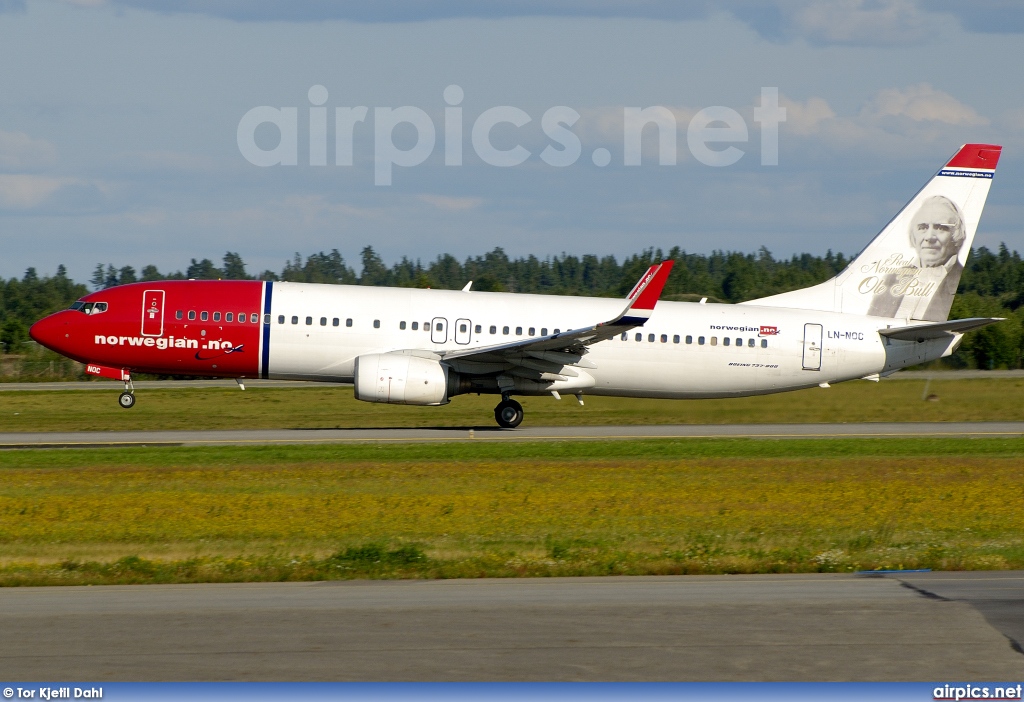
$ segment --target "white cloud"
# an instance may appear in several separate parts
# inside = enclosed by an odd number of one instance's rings
[[[905,117],[915,121],[930,121],[961,126],[983,126],[989,124],[989,120],[981,116],[971,107],[959,101],[947,93],[935,89],[927,82],[901,89],[893,88],[881,90],[862,110],[862,116],[870,118],[895,117]]]
[[[819,97],[811,97],[805,102],[801,103],[780,95],[779,104],[786,109],[786,119],[782,126],[788,131],[802,135],[807,135],[819,131],[822,122],[826,120],[832,120],[836,118],[836,114],[825,100]]]
[[[419,200],[438,209],[448,211],[463,211],[479,207],[483,202],[482,198],[472,197],[454,197],[423,194],[418,196]]]
[[[57,159],[57,151],[55,146],[46,140],[36,139],[22,132],[8,132],[0,130],[0,170],[12,171],[35,170],[53,165]]]
[[[804,5],[793,12],[791,20],[795,33],[813,42],[829,44],[890,45],[904,43],[915,43],[940,31],[942,20],[924,10],[911,0],[885,0],[872,2],[867,0],[818,0]]]
[[[0,174],[0,206],[15,209],[29,209],[37,206],[45,201],[69,181],[61,179],[30,175],[16,175]]]
[[[284,209],[298,212],[304,223],[308,225],[320,221],[329,221],[337,223],[356,218],[374,217],[378,215],[377,211],[369,209],[356,207],[346,203],[339,203],[331,202],[321,195],[292,195],[284,198],[280,204]]]

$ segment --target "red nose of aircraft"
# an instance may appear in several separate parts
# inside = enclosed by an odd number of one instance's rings
[[[70,327],[67,312],[58,312],[39,321],[30,327],[30,337],[38,343],[52,350],[63,353],[66,349],[70,341]]]

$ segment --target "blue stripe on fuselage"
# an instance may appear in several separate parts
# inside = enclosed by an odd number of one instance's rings
[[[265,379],[268,378],[269,357],[270,347],[270,332],[271,328],[270,321],[273,286],[273,281],[266,281],[265,286],[265,290],[263,316],[263,337],[261,367],[261,377]]]

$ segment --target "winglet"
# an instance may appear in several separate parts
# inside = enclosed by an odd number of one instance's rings
[[[650,268],[633,289],[628,298],[632,301],[629,310],[653,310],[656,303],[660,297],[672,268],[674,264],[674,260],[667,260]]]
[[[601,326],[614,325],[624,325],[637,326],[642,325],[650,317],[666,283],[674,263],[672,259],[661,263],[652,265],[634,287],[627,297],[629,303],[621,315],[616,319]]]

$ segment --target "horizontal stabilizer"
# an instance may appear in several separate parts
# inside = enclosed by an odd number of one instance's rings
[[[926,340],[946,337],[953,333],[962,333],[980,328],[1003,320],[1005,318],[970,318],[937,323],[879,330],[880,335],[892,339],[922,342]]]

